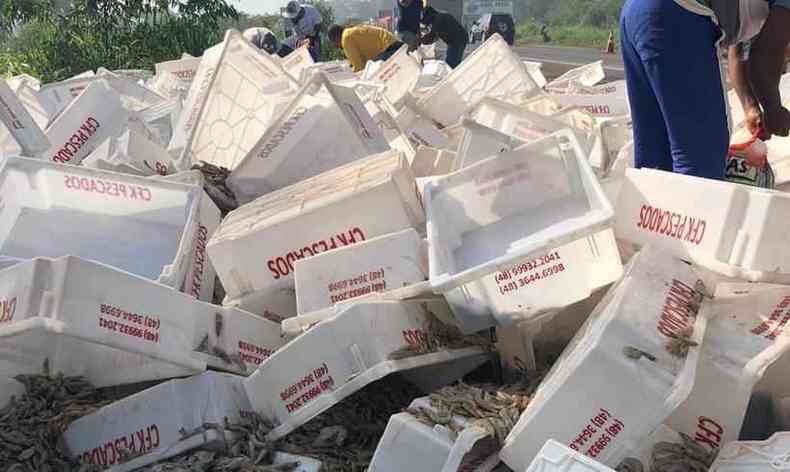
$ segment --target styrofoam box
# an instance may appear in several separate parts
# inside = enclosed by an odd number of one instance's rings
[[[421,91],[433,87],[450,74],[452,70],[444,61],[438,60],[424,60],[423,65],[418,77],[418,81],[413,88]]]
[[[97,387],[119,385],[186,375],[203,371],[207,366],[241,374],[249,374],[282,344],[279,325],[235,308],[220,307],[199,301],[169,288],[102,264],[72,257],[54,259],[37,258],[0,271],[0,297],[3,309],[3,320],[0,324],[0,370],[14,375],[38,373],[47,358],[52,372],[61,372],[67,376],[83,376]]]
[[[297,309],[295,288],[292,280],[280,279],[267,289],[255,291],[239,297],[233,298],[226,297],[222,302],[224,306],[233,306],[252,313],[278,323],[284,322],[286,320],[297,315]]]
[[[336,316],[321,323],[283,347],[259,367],[257,371],[243,382],[255,411],[274,422],[276,427],[267,437],[272,440],[282,437],[368,384],[394,372],[428,370],[433,382],[449,383],[457,380],[490,358],[481,348],[474,347],[443,351],[397,360],[389,360],[389,355],[426,335],[429,312],[421,302],[385,301],[360,301],[350,305]]]
[[[41,129],[22,102],[8,85],[5,81],[0,81],[0,121],[17,142],[24,154],[30,157],[36,157],[51,147],[47,138]]]
[[[282,60],[282,67],[297,81],[301,78],[302,72],[304,69],[315,64],[307,46],[300,47],[293,51],[284,58]]]
[[[235,168],[227,179],[227,183],[239,202],[245,202],[366,156],[391,149],[382,132],[377,126],[353,88],[332,84],[325,75],[319,75],[304,87],[275,120],[246,156]]]
[[[602,81],[605,77],[605,72],[603,66],[603,61],[601,60],[595,62],[574,68],[547,84],[544,88],[552,93],[572,93],[576,91],[581,87],[590,87],[595,85]]]
[[[160,103],[167,99],[151,89],[131,78],[108,70],[103,68],[98,68],[96,77],[105,80],[111,88],[115,90],[120,96],[124,107],[133,111],[139,111],[146,108]]]
[[[677,432],[685,433],[711,452],[715,452],[724,444],[738,439],[753,389],[768,367],[783,357],[790,351],[790,331],[786,332],[785,327],[790,317],[790,287],[778,285],[719,283],[716,289],[714,299],[706,303],[700,315],[710,318],[693,391],[684,403],[667,419],[666,424]]]
[[[499,131],[510,136],[518,138],[523,142],[527,142],[542,138],[552,133],[568,127],[566,124],[556,119],[528,111],[521,107],[500,100],[485,98],[469,113],[470,118],[482,125]]]
[[[109,467],[112,472],[131,471],[197,448],[226,448],[225,438],[232,439],[235,433],[225,428],[226,424],[239,424],[252,410],[242,384],[243,378],[232,374],[207,372],[190,378],[168,381],[106,406],[91,414],[74,421],[63,435],[63,442],[70,456],[85,463]],[[299,472],[317,472],[321,464],[313,459],[299,457]],[[123,453],[130,455],[133,459],[124,461]]]
[[[468,118],[464,118],[461,123],[464,128],[464,135],[459,145],[456,157],[456,161],[453,166],[454,169],[459,169],[470,166],[481,161],[504,152],[510,151],[526,143],[520,139],[491,128],[480,124]]]
[[[500,462],[496,454],[499,448],[496,440],[487,436],[487,432],[480,428],[469,426],[470,419],[459,415],[453,415],[450,420],[451,426],[461,430],[457,437],[452,437],[447,425],[428,426],[409,413],[405,412],[391,416],[379,442],[368,470],[370,472],[400,472],[408,470],[416,472],[454,472],[458,471],[481,472],[490,472]],[[432,405],[429,397],[421,397],[412,402],[408,409],[420,408],[437,411]]]
[[[382,64],[373,76],[371,81],[383,83],[385,88],[383,93],[387,100],[395,106],[399,106],[408,93],[412,90],[420,77],[421,68],[418,62],[407,53],[408,47],[404,44],[398,51]]]
[[[283,278],[293,287],[293,261],[410,227],[419,227],[425,219],[415,187],[415,181],[406,159],[398,151],[388,151],[346,165],[264,196],[231,212],[224,220],[208,244],[209,256],[230,299],[267,289]]]
[[[531,77],[538,87],[543,88],[547,83],[546,79],[542,72],[542,62],[522,61]]]
[[[464,331],[475,331],[493,326],[498,314],[510,319],[511,309],[501,310],[491,300],[522,287],[518,279],[497,281],[497,288],[492,290],[484,285],[478,289],[483,298],[468,293],[486,277],[525,264],[529,273],[534,272],[528,261],[538,257],[540,269],[524,281],[524,285],[565,272],[559,261],[551,260],[547,252],[606,229],[612,218],[613,212],[600,187],[573,132],[565,130],[427,183],[423,193],[426,210],[431,284],[436,292],[445,294],[457,317],[464,320]],[[584,276],[574,271],[575,284]]]
[[[722,448],[710,469],[710,472],[770,472],[787,470],[790,463],[790,432],[778,432],[765,441],[741,441],[731,442]]]
[[[563,94],[550,94],[551,99],[564,106],[581,107],[597,118],[621,116],[630,114],[630,109],[628,101],[626,85],[624,80],[586,88],[577,93]]]
[[[393,116],[399,125],[405,132],[410,141],[416,146],[420,145],[433,147],[439,149],[449,149],[453,151],[457,150],[457,145],[453,146],[443,132],[438,129],[431,121],[425,117],[418,115],[417,112],[407,105]],[[459,138],[463,134],[461,129],[459,132]]]
[[[790,210],[790,194],[650,169],[628,169],[617,199],[615,231],[617,238],[638,245],[653,244],[673,254],[725,275],[753,281],[784,283],[790,282],[790,253],[785,250],[790,233],[790,229],[782,223]]]
[[[87,71],[62,81],[49,83],[40,86],[39,93],[56,106],[56,113],[60,112],[88,86],[92,82],[96,80],[96,74],[92,71]]]
[[[541,449],[537,456],[526,470],[526,472],[615,472],[614,470],[601,464],[553,439],[549,439]]]
[[[413,228],[373,238],[350,247],[342,248],[299,260],[294,265],[298,314],[306,313],[328,307],[338,302],[375,292],[390,290],[423,281],[427,278],[427,255],[422,240]]]
[[[543,381],[519,421],[508,436],[499,457],[513,470],[524,470],[538,454],[540,445],[549,439],[554,439],[610,467],[615,467],[676,409],[687,397],[692,389],[707,321],[704,316],[695,316],[689,305],[697,298],[697,275],[689,265],[654,248],[646,248],[633,258],[621,281],[610,290]],[[684,358],[674,357],[665,346],[681,329],[693,327],[691,340],[697,343]],[[649,358],[632,359],[623,352],[626,347],[648,353]]]
[[[426,146],[419,146],[416,151],[411,167],[416,178],[443,175],[449,173],[453,170],[454,163],[457,162],[457,153],[443,149],[441,150]]]
[[[263,133],[278,115],[288,101],[297,91],[298,85],[269,54],[260,51],[234,30],[228,30],[223,42],[206,50],[190,89],[184,108],[169,146],[171,152],[180,154],[180,165],[186,169],[193,163],[203,161],[233,170],[250,151]]]
[[[167,61],[155,64],[155,73],[158,75],[165,72],[172,74],[179,78],[181,80],[190,83],[194,78],[202,59],[201,57],[194,57],[187,55],[177,60]]]
[[[523,99],[539,93],[540,89],[534,82],[519,58],[501,36],[494,34],[452,71],[450,75],[419,100],[418,105],[433,119],[445,126],[452,125],[475,103],[485,97],[497,98],[510,103],[520,103]]]
[[[561,111],[564,107],[551,98],[554,97],[541,91],[540,93],[524,101],[520,104],[525,110],[547,116],[551,116]]]
[[[589,159],[592,166],[597,169],[602,176],[607,176],[621,151],[628,143],[633,141],[633,125],[630,115],[620,116],[609,119],[603,119],[601,123],[597,125],[593,131],[593,141]]]
[[[165,148],[150,139],[144,134],[134,129],[129,129],[118,137],[110,137],[82,161],[82,166],[146,176],[157,174],[166,175],[176,171],[175,164]]]
[[[118,94],[113,90],[101,79],[90,83],[77,98],[73,100],[47,128],[45,133],[52,146],[44,154],[45,159],[53,162],[77,164],[102,142],[109,137],[119,135],[126,124],[128,117],[128,113],[122,105]]]
[[[0,167],[0,193],[3,197],[3,205],[0,209],[0,254],[21,258],[75,255],[105,263],[178,289],[184,283],[190,261],[195,254],[197,241],[195,237],[200,226],[216,226],[220,213],[199,187],[167,182],[73,166],[65,166],[36,159],[7,158]]]
[[[315,76],[323,74],[327,77],[330,82],[339,84],[344,83],[349,84],[358,80],[357,76],[350,67],[347,61],[330,61],[326,62],[320,62],[304,68],[301,72],[299,80],[303,85],[309,83]]]

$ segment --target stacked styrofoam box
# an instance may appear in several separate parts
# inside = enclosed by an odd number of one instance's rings
[[[369,155],[386,151],[390,148],[381,130],[375,123],[354,89],[331,83],[323,74],[304,86],[300,92],[273,121],[243,160],[235,165],[226,182],[240,202],[245,202]]]
[[[243,382],[255,411],[278,425],[269,435],[269,439],[280,438],[368,384],[394,372],[417,371],[446,383],[454,382],[489,358],[482,348],[476,347],[440,351],[396,360],[389,360],[393,353],[414,344],[418,345],[429,329],[430,313],[422,302],[362,300],[349,305],[337,315],[320,323],[279,350]]]
[[[244,378],[231,374],[207,372],[197,376],[163,383],[111,404],[73,422],[63,436],[63,442],[70,456],[85,463],[111,467],[113,472],[131,471],[198,448],[219,449],[226,447],[238,435],[226,426],[241,424],[252,409],[241,382]],[[300,466],[294,470],[298,472],[317,472],[320,467],[319,461],[299,456]],[[275,452],[274,463],[280,463]]]
[[[613,117],[631,114],[627,96],[626,83],[622,80],[592,87],[586,87],[576,93],[560,94],[549,94],[550,98],[565,107],[581,107],[597,118]]]
[[[18,144],[25,156],[36,157],[51,147],[49,142],[36,121],[11,88],[4,81],[0,81],[0,122],[8,131]]]
[[[606,231],[613,213],[572,131],[565,130],[428,183],[423,193],[426,207],[430,265],[430,279],[435,291],[445,294],[464,331],[474,331],[496,325],[522,321],[586,298],[593,290],[617,279],[620,274],[620,261],[611,233]]]
[[[554,439],[613,468],[643,441],[687,398],[693,386],[707,323],[705,316],[697,316],[693,308],[702,295],[697,289],[699,277],[690,266],[653,248],[646,248],[635,256],[620,282],[611,289],[541,384],[519,421],[508,436],[500,456],[507,465],[516,470],[524,470],[537,455],[541,444],[550,439]],[[684,356],[671,354],[666,345],[685,330],[691,330],[689,352]]]
[[[207,245],[210,258],[226,290],[228,302],[247,296],[259,294],[265,298],[266,294],[289,289],[291,298],[295,304],[293,264],[296,260],[367,240],[374,237],[411,227],[418,228],[424,220],[421,204],[415,190],[415,182],[407,161],[398,151],[388,151],[346,165],[264,196],[229,213]],[[293,316],[295,311],[283,315]]]
[[[52,372],[61,372],[67,376],[83,376],[97,387],[117,385],[181,376],[205,370],[207,366],[247,375],[282,345],[279,325],[235,308],[220,307],[199,301],[167,287],[102,264],[73,257],[54,259],[38,258],[17,264],[0,272],[0,371],[9,376],[38,373],[46,359]]]
[[[532,79],[519,59],[502,37],[495,34],[469,56],[440,83],[419,100],[418,105],[431,118],[444,126],[452,125],[474,104],[485,97],[490,97],[513,103],[519,103],[524,99],[541,92],[539,88]]]
[[[297,92],[297,84],[271,56],[260,51],[234,30],[228,30],[223,42],[205,51],[193,81],[181,115],[169,146],[171,152],[180,154],[180,167],[187,168],[193,163],[203,161],[233,170],[250,151],[257,141],[282,110],[284,105]]]
[[[65,166],[35,159],[7,158],[0,167],[0,193],[3,197],[3,204],[0,208],[0,254],[21,258],[73,255],[93,259],[180,290],[188,276],[190,264],[197,256],[201,227],[208,229],[217,226],[220,216],[216,207],[199,187],[95,170],[76,166]],[[207,232],[203,240],[210,236]]]
[[[167,150],[155,142],[149,139],[146,135],[135,129],[129,129],[117,138],[110,137],[88,156],[83,160],[82,164],[87,167],[145,176],[156,175],[165,175],[175,172],[175,165]]]

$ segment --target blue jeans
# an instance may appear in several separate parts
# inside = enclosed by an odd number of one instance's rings
[[[635,167],[652,168],[720,180],[724,178],[725,161],[728,148],[729,135],[724,94],[715,44],[720,34],[718,28],[710,18],[689,12],[671,0],[628,0],[621,11],[621,46],[634,129]]]
[[[461,63],[463,59],[464,51],[467,45],[467,42],[462,44],[448,44],[446,53],[445,62],[453,69]]]

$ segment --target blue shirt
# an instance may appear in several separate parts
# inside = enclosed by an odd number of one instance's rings
[[[411,4],[407,7],[401,6],[400,1],[395,1],[400,14],[397,29],[399,31],[409,31],[417,34],[420,30],[420,23],[423,7],[422,0],[411,0]]]

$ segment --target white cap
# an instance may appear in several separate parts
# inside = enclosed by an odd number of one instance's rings
[[[292,19],[296,17],[300,12],[301,6],[298,1],[292,0],[288,2],[288,3],[282,15],[286,18]]]

